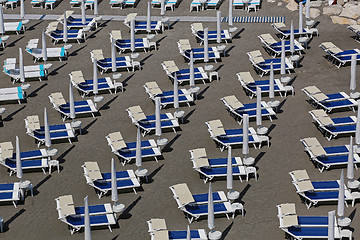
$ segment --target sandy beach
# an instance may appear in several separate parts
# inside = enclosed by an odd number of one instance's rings
[[[224,216],[214,218],[216,229],[223,232],[223,239],[271,240],[285,239],[284,233],[279,227],[276,205],[282,203],[295,203],[298,215],[327,215],[329,211],[336,209],[336,204],[325,204],[307,209],[296,192],[288,172],[293,170],[306,169],[312,180],[336,180],[340,178],[340,168],[320,173],[310,160],[299,140],[305,137],[315,137],[325,146],[335,146],[349,143],[349,137],[340,137],[329,142],[314,125],[308,111],[313,110],[301,88],[314,84],[325,93],[350,92],[350,66],[337,68],[324,58],[325,52],[318,47],[321,42],[331,41],[342,49],[352,49],[360,47],[345,25],[334,25],[328,16],[322,15],[315,19],[318,23],[319,37],[314,36],[304,54],[304,59],[291,75],[296,96],[276,97],[283,105],[273,121],[263,120],[263,125],[270,128],[270,148],[264,146],[260,149],[250,148],[250,156],[256,157],[258,181],[253,178],[241,182],[234,177],[234,189],[240,192],[239,202],[243,203],[246,213],[244,217],[239,214],[229,220]],[[89,196],[89,205],[111,202],[111,194],[99,199],[93,188],[86,183],[81,166],[87,161],[97,161],[102,172],[110,172],[111,158],[115,158],[117,171],[137,168],[133,162],[124,166],[106,143],[105,135],[119,130],[127,142],[136,142],[136,127],[131,121],[125,109],[139,104],[147,115],[154,114],[155,106],[146,93],[143,85],[150,81],[156,81],[162,90],[173,90],[173,85],[159,64],[166,60],[174,60],[179,68],[187,68],[187,64],[179,53],[176,42],[187,37],[194,48],[199,46],[191,32],[190,22],[171,22],[171,29],[157,35],[154,40],[158,43],[158,51],[139,52],[143,70],[132,72],[122,72],[125,91],[114,94],[103,93],[104,100],[99,103],[99,113],[94,119],[90,116],[82,118],[83,133],[71,144],[65,141],[53,143],[52,147],[60,151],[54,158],[60,161],[60,173],[44,174],[40,171],[24,172],[24,179],[30,180],[34,186],[34,197],[28,196],[15,208],[10,204],[1,204],[0,217],[4,219],[5,227],[0,239],[84,239],[83,231],[71,235],[66,225],[58,219],[55,200],[58,196],[72,194],[76,206],[84,206],[83,197]],[[201,88],[198,98],[192,106],[181,105],[180,109],[185,111],[185,119],[178,132],[166,131],[162,135],[170,141],[158,163],[152,159],[143,161],[143,167],[149,170],[150,181],[143,184],[137,194],[131,191],[119,191],[119,202],[125,204],[126,208],[111,232],[106,228],[92,228],[92,239],[124,239],[129,240],[150,239],[146,221],[152,218],[165,218],[169,230],[186,230],[188,221],[173,199],[169,186],[180,183],[187,183],[192,193],[207,193],[208,187],[193,168],[190,159],[189,149],[204,147],[211,158],[227,157],[227,151],[221,152],[209,135],[205,122],[220,118],[226,129],[241,127],[227,111],[220,98],[233,94],[243,103],[256,102],[246,95],[237,79],[236,72],[249,71],[255,79],[262,79],[254,72],[246,52],[259,49],[265,58],[269,58],[257,36],[263,33],[269,33],[275,37],[275,31],[269,23],[233,23],[238,29],[232,42],[226,45],[226,56],[217,63],[212,63],[219,73],[220,81],[196,85]],[[53,109],[48,97],[50,93],[61,92],[68,100],[69,72],[81,69],[86,79],[92,79],[92,64],[89,51],[96,49],[103,49],[105,57],[110,57],[109,32],[114,29],[121,30],[123,37],[130,38],[129,30],[121,21],[101,21],[100,27],[91,33],[88,39],[82,44],[73,43],[68,60],[62,62],[54,61],[47,81],[30,81],[31,87],[27,91],[28,97],[26,103],[0,105],[6,108],[0,133],[0,142],[11,141],[15,146],[15,136],[19,136],[21,151],[37,149],[34,139],[26,134],[24,120],[28,115],[38,115],[43,123],[43,111],[46,106],[50,124],[62,124],[60,114]],[[32,20],[28,25],[28,30],[22,35],[11,34],[6,49],[0,52],[1,63],[7,58],[18,57],[18,48],[24,49],[30,39],[41,38],[41,30],[46,28],[49,22]],[[298,11],[291,12],[285,7],[263,1],[260,11],[247,13],[241,9],[234,10],[233,16],[284,16],[289,27],[292,18],[297,28]],[[140,0],[136,8],[111,9],[107,0],[99,3],[99,15],[125,15],[135,11],[140,16],[146,16],[147,1]],[[166,11],[165,16],[216,16],[216,10],[189,12],[190,0],[183,0],[174,11]],[[62,1],[54,10],[32,9],[29,1],[25,1],[26,14],[61,14],[70,8],[69,1]],[[360,239],[359,227],[360,215],[356,212],[358,203],[345,209],[345,216],[352,216],[353,239]],[[6,168],[0,167],[0,183],[18,182],[16,175],[10,176]],[[19,86],[11,83],[9,76],[0,72],[0,88]],[[227,191],[225,179],[212,181],[213,191]],[[191,229],[208,229],[206,217],[190,224]],[[351,110],[333,113],[330,117],[357,116]],[[228,15],[228,2],[224,1],[220,8],[224,17]],[[24,65],[33,65],[32,57],[24,52]],[[4,14],[18,14],[20,8],[4,10]],[[204,26],[215,31],[216,22],[205,22]],[[232,150],[233,156],[243,157],[240,147]],[[160,16],[160,9],[152,9],[152,16]],[[142,139],[157,139],[153,133]],[[74,91],[75,100],[81,100],[81,95]],[[161,112],[174,112],[174,108],[168,107]],[[52,46],[50,38],[46,37],[48,47]],[[250,121],[250,127],[256,127],[256,121]],[[228,28],[227,23],[222,23],[222,29]],[[146,34],[137,34],[136,37],[146,37]],[[355,178],[359,178],[359,172],[355,170]],[[112,77],[111,72],[101,75]],[[80,14],[80,9],[74,9],[76,14]],[[85,13],[92,15],[92,11],[88,9]],[[188,84],[178,88],[189,88]],[[214,42],[208,46],[218,46]],[[196,63],[196,67],[205,63]],[[270,100],[266,95],[263,100]],[[275,78],[281,77],[276,73]]]

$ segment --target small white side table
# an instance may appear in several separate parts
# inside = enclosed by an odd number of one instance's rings
[[[27,190],[30,190],[32,198],[33,196],[33,186],[29,180],[24,180],[20,182],[20,186],[22,198],[23,200],[25,196]]]
[[[247,157],[243,159],[243,164],[246,166],[250,166],[254,165],[255,161],[255,158],[253,157]]]
[[[185,111],[181,111],[177,110],[174,112],[174,116],[178,119],[180,119],[180,122],[183,123],[183,118],[185,114]]]
[[[146,182],[148,182],[148,170],[146,169],[140,168],[136,170],[135,173],[135,174],[139,179],[140,181],[140,178],[145,178]]]
[[[243,205],[241,203],[235,202],[237,203],[232,203],[231,205],[234,211],[233,218],[234,218],[236,210],[242,211],[241,212],[243,218],[244,214],[244,212]]]
[[[82,127],[81,129],[82,122],[80,121],[73,121],[72,123],[71,121],[71,126],[74,128],[79,130],[79,133],[81,136],[82,132]]]
[[[268,105],[276,110],[274,111],[277,112],[278,112],[278,108],[280,104],[280,101],[276,100],[272,100],[268,102]]]
[[[258,127],[257,130],[257,134],[262,135],[263,135],[267,134],[268,130],[268,128],[267,127],[261,126],[262,127]]]
[[[113,212],[116,213],[122,213],[125,209],[125,205],[123,204],[115,203],[113,206]]]
[[[228,199],[233,202],[233,201],[237,200],[240,196],[240,193],[237,191],[230,190],[227,194]]]
[[[348,227],[351,223],[351,219],[347,217],[341,217],[343,218],[339,218],[338,221],[338,225],[341,227]]]
[[[222,235],[223,234],[219,231],[211,231],[211,233],[210,231],[208,235],[209,239],[210,240],[217,240],[221,239]]]
[[[48,162],[49,170],[49,174],[51,174],[52,170],[53,165],[55,167],[56,165],[58,174],[59,172],[59,161],[57,160],[51,160],[49,161]]]

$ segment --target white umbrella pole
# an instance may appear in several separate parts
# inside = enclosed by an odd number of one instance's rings
[[[351,180],[354,178],[354,153],[353,142],[353,138],[354,137],[350,136],[350,144],[348,157],[347,170],[347,177],[350,181]]]
[[[24,0],[20,0],[20,16],[23,20],[25,16],[25,11]]]
[[[43,61],[46,62],[47,60],[47,48],[46,44],[45,33],[43,29],[42,32],[42,53]]]
[[[194,69],[194,64],[193,51],[191,51],[190,54],[190,87],[196,86],[195,85],[195,78],[194,74],[195,76]]]
[[[217,11],[217,42],[218,44],[221,43],[221,11]]]
[[[94,59],[93,64],[93,92],[96,96],[98,93],[98,79],[97,64],[97,59]]]
[[[117,41],[113,38],[111,38],[111,60],[112,72],[116,72],[117,68],[116,67],[116,56],[115,41]]]
[[[86,25],[86,16],[85,9],[86,11],[85,6],[85,0],[82,0],[81,5],[81,13],[82,25]]]
[[[344,216],[345,198],[344,180],[344,177],[343,170],[341,170],[341,175],[339,187],[338,201],[337,210],[337,214],[340,218]]]
[[[285,65],[285,40],[281,40],[281,73],[280,71],[281,75],[282,75],[286,74]]]
[[[229,26],[233,26],[233,14],[232,3],[233,5],[232,0],[229,0],[229,13],[228,15],[229,19],[228,24],[229,22]]]
[[[161,13],[159,13],[163,16],[165,13],[165,0],[161,0],[160,2],[161,8]]]
[[[87,240],[91,240],[91,227],[89,211],[88,201],[88,197],[87,195],[84,199],[84,203],[85,207],[84,212],[85,212],[84,221],[84,239]]]
[[[228,151],[227,168],[227,190],[228,188],[229,192],[231,192],[233,188],[233,178],[232,163],[232,159],[231,146],[228,146]]]
[[[291,20],[290,36],[290,51],[292,55],[295,51],[294,42],[294,31],[293,20]]]
[[[243,117],[243,141],[242,152],[245,156],[246,159],[246,155],[249,154],[249,144],[248,146],[249,138],[249,118],[248,120],[249,115],[248,114],[244,114]]]
[[[269,94],[269,98],[272,99],[274,98],[274,75],[273,66],[273,62],[271,62],[270,65],[270,81]]]
[[[3,35],[5,32],[4,19],[3,14],[3,10],[4,9],[0,8],[0,33]]]
[[[209,62],[209,58],[208,43],[208,28],[205,28],[204,31],[204,62],[207,64]]]
[[[335,238],[334,229],[335,231],[335,210],[333,211],[328,212],[328,240],[334,240]]]
[[[360,111],[358,106],[357,115],[356,127],[355,138],[355,142],[358,146],[360,143]],[[357,100],[357,105],[360,106],[360,100]]]
[[[209,185],[208,202],[208,228],[210,229],[211,233],[215,227],[214,218],[214,204],[213,199],[212,186],[210,181]]]
[[[303,2],[299,2],[299,34],[302,34],[303,32],[303,12],[302,14],[303,10]]]
[[[23,173],[22,169],[22,165],[20,153],[20,148],[19,139],[17,135],[16,137],[16,173],[18,179],[19,177],[20,181],[22,181]]]
[[[142,161],[141,144],[141,138],[140,127],[137,128],[137,132],[136,149],[136,165],[139,169],[142,165]]]
[[[76,117],[75,106],[73,91],[72,85],[70,81],[69,88],[69,97],[70,113],[70,117],[72,120]]]
[[[98,16],[98,0],[94,0],[94,15],[97,16]]]
[[[306,0],[305,9],[305,15],[306,19],[309,19],[310,17],[310,0]]]
[[[159,139],[162,133],[161,125],[161,121],[160,108],[161,108],[160,103],[160,97],[156,97],[155,100],[155,116],[156,120],[155,125],[156,123],[155,135],[159,137]]]
[[[45,146],[49,149],[51,145],[51,141],[50,130],[48,120],[47,111],[45,106],[44,111],[44,124],[45,140]]]
[[[176,110],[177,111],[179,107],[179,99],[178,84],[177,75],[175,72],[174,79],[174,107]]]
[[[130,28],[131,34],[131,51],[134,52],[135,50],[135,21],[133,18],[130,23],[131,29]]]
[[[115,206],[118,200],[117,184],[116,175],[115,161],[114,158],[112,158],[111,163],[111,199],[114,203]]]
[[[146,26],[146,30],[150,35],[151,31],[151,2],[148,2],[147,11],[147,19]]]
[[[257,126],[261,126],[262,125],[262,121],[261,104],[261,89],[262,88],[258,87],[256,89],[257,102],[256,107],[256,122]]]
[[[23,57],[22,50],[23,49],[19,48],[19,57],[20,73],[20,80],[21,82],[25,82],[25,75],[24,66]]]
[[[64,16],[63,31],[63,40],[66,44],[68,40],[67,26],[67,23],[66,12],[64,12]]]
[[[191,234],[190,227],[188,224],[187,229],[187,236],[186,240],[191,240]]]
[[[354,93],[356,88],[356,69],[357,59],[357,55],[352,55],[351,58],[351,74],[350,87],[351,93]]]

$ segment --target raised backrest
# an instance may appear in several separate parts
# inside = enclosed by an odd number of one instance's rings
[[[12,158],[13,156],[13,152],[14,148],[11,142],[2,142],[4,143],[0,143],[0,158],[3,159]]]
[[[174,197],[178,199],[179,203],[183,206],[193,202],[195,202],[195,201],[186,183],[182,183],[180,184],[174,185],[170,187],[173,191],[174,195]]]
[[[251,83],[255,83],[255,81],[250,72],[240,72],[237,74],[240,81],[241,79],[246,85]]]
[[[243,108],[244,106],[236,97],[235,95],[229,95],[231,96],[227,96],[222,98],[225,104],[227,104],[229,108],[231,108],[233,110],[240,109],[238,108]]]
[[[51,93],[50,96],[52,100],[52,103],[56,105],[56,106],[60,106],[61,105],[66,104],[66,102],[61,92],[56,92],[58,93]]]
[[[121,30],[112,30],[110,34],[110,35],[112,39],[117,40],[122,39],[122,37]]]

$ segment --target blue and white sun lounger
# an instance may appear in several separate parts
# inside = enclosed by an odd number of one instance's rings
[[[91,227],[100,226],[108,226],[109,229],[112,233],[111,225],[112,225],[116,224],[116,220],[114,214],[107,214],[103,215],[91,215],[90,218],[90,225]],[[60,220],[64,222],[71,227],[70,233],[72,234],[77,231],[84,227],[84,216],[68,216],[63,219]]]
[[[287,29],[287,30],[282,29],[286,27],[286,26],[284,23],[280,22],[281,23],[272,23],[271,25],[278,33],[282,39],[290,37],[291,31]],[[303,28],[303,30],[301,34],[299,30],[300,29],[294,29],[294,33],[295,37],[299,37],[303,35],[312,36],[315,34],[318,36],[318,29],[314,28]]]
[[[191,30],[193,35],[200,41],[200,45],[202,45],[204,41],[204,28],[202,24],[203,23],[192,23],[191,26]],[[230,30],[222,30],[221,33],[221,40],[226,42],[227,43],[232,39],[231,34],[229,31]],[[216,41],[217,39],[217,31],[215,30],[210,30],[212,31],[208,31],[208,41]]]
[[[281,53],[282,42],[281,41],[277,41],[269,34],[262,34],[258,36],[258,37],[264,45],[265,49],[268,53],[274,57],[279,56]],[[304,49],[304,48],[298,41],[294,40],[294,51],[301,55],[301,53]],[[291,52],[290,51],[290,41],[285,41],[285,53]]]
[[[164,70],[171,80],[173,82],[175,78],[175,73],[179,85],[183,84],[185,82],[190,82],[190,69],[179,69],[176,65],[174,61],[165,61],[161,64]],[[210,82],[214,79],[208,77],[208,75],[202,67],[196,67],[198,68],[194,68],[194,82],[201,80],[203,84],[207,83],[204,81],[209,80]]]
[[[129,39],[119,39],[115,41],[115,45],[119,50],[119,51],[123,53],[123,52],[130,51],[131,49],[131,40]],[[148,39],[146,38],[137,38],[139,39],[135,39],[135,51],[139,49],[144,51],[145,53],[150,47],[150,43]]]
[[[45,168],[47,168],[49,167],[48,163],[48,159],[44,158],[40,159],[32,160],[23,160],[22,163],[22,169],[25,170],[29,170],[40,169],[46,174]],[[16,167],[16,161],[13,159],[6,159],[4,160],[0,160],[0,164],[1,164],[9,169],[10,173],[10,177],[13,173],[16,173],[17,172]]]
[[[334,44],[331,42],[324,42],[319,45],[319,47],[325,51],[328,55],[326,55],[326,58],[339,68],[344,65],[352,61],[351,60],[352,55],[356,55],[357,56],[357,60],[360,60],[360,50],[358,49],[343,50],[339,48]]]
[[[208,159],[205,148],[199,148],[195,149],[189,150],[191,156],[191,160],[193,163],[195,170],[196,168],[205,167],[213,167],[211,168],[220,167],[226,167],[227,165],[227,158],[214,158]],[[233,157],[232,160],[232,165],[235,166],[241,166],[244,164],[243,163],[240,157]]]
[[[0,88],[0,100],[1,102],[14,101],[14,100],[21,104],[21,100],[27,99],[26,98],[26,93],[24,90],[24,89],[29,87],[29,85],[26,86],[26,88],[24,84],[24,87],[20,87],[4,88]]]
[[[360,27],[357,25],[349,25],[348,28],[348,29],[352,31],[357,35],[353,38],[358,42],[360,42]]]
[[[288,235],[293,239],[299,240],[308,239],[328,239],[328,228],[326,227],[293,227],[295,226],[287,228],[282,228],[285,232]],[[335,239],[338,239],[340,235],[340,231],[339,227],[335,227]]]
[[[123,159],[122,165],[123,164],[124,165],[132,160],[136,158],[136,142],[134,142],[126,143],[123,138],[120,132],[115,132],[107,135],[106,138],[107,141],[109,146],[111,147],[111,151]],[[142,158],[147,158],[151,157],[155,158],[156,161],[158,161],[157,157],[162,155],[160,149],[157,145],[155,140],[151,139],[149,140],[141,141],[141,152]]]
[[[207,204],[199,205],[193,205],[189,204],[184,206],[179,207],[187,216],[188,219],[190,223],[195,220],[198,220],[200,217],[209,215],[208,214],[208,206]],[[225,202],[221,203],[215,203],[214,206],[214,214],[217,215],[221,215],[225,214],[228,219],[230,219],[228,214],[232,214],[233,219],[235,216],[235,212],[239,209],[234,209],[230,203],[228,202]]]
[[[73,46],[71,45],[67,45],[63,47],[53,48],[47,48],[47,56],[48,60],[56,58],[60,61],[67,59],[68,55],[67,50],[71,48]],[[38,48],[38,45],[39,39],[30,39],[26,47],[25,51],[32,55],[34,58],[34,63],[37,61],[41,60],[43,57],[42,48]]]
[[[15,22],[4,22],[5,32],[16,32],[17,36],[18,35],[22,32],[25,32],[26,28],[26,24],[29,23],[29,20],[21,20],[23,21]]]
[[[243,117],[244,113],[249,115],[249,119],[252,118],[256,118],[256,110],[257,104],[255,103],[242,104],[236,97],[235,95],[230,95],[232,96],[227,96],[220,99],[225,105],[230,114],[231,115],[240,123],[238,124],[242,124]],[[272,117],[276,115],[274,111],[265,101],[261,101],[261,116],[264,117],[268,117],[271,122],[272,122]]]
[[[16,182],[14,183],[6,183],[0,184],[0,202],[12,202],[15,208],[17,207],[17,201],[20,200],[21,193],[20,184],[21,183]]]
[[[303,216],[291,215],[289,216],[284,216],[279,218],[280,222],[280,228],[296,227],[300,227],[302,228],[306,227],[311,228],[328,228],[328,216]],[[297,225],[292,225],[295,224],[290,222],[291,220],[289,219],[296,219],[295,222],[297,221]]]
[[[92,61],[97,60],[97,65],[100,69],[101,74],[102,74],[107,71],[112,69],[112,62],[111,58],[105,58],[101,49],[97,49],[90,52]],[[133,61],[129,56],[125,56],[123,57],[117,57],[116,60],[116,68],[117,70],[126,69],[129,73],[131,69],[133,72],[137,66],[141,71],[141,67],[140,62],[136,61]]]
[[[193,56],[194,62],[199,61],[204,61],[204,48],[192,48],[190,44],[189,39],[180,39],[177,43],[179,50],[179,52],[185,59],[190,60],[190,54],[191,50],[193,52]],[[216,63],[217,61],[217,60],[221,58],[219,50],[215,47],[210,47],[208,48],[209,56],[209,60],[214,60]]]
[[[131,28],[130,23],[133,20],[135,20],[135,33],[140,32],[146,32],[147,30],[147,22],[145,21],[137,21],[136,19],[137,13],[129,13],[124,21],[124,23],[127,27]],[[163,25],[161,21],[151,21],[150,27],[151,25],[151,31],[156,33],[156,34],[162,31],[162,27]]]
[[[86,35],[83,29],[81,29],[74,33],[68,32],[67,38],[68,36],[68,41],[73,41],[75,40],[80,44],[82,40],[86,41]],[[63,33],[61,33],[51,32],[46,34],[53,40],[54,44],[58,43],[59,42],[64,40],[64,36]]]
[[[305,149],[308,153],[310,157],[311,158],[315,158],[320,156],[324,157],[341,155],[347,155],[349,152],[349,145],[344,145],[327,147],[323,147],[320,143],[316,138],[312,137],[313,138],[305,138],[300,140],[305,147]]]

